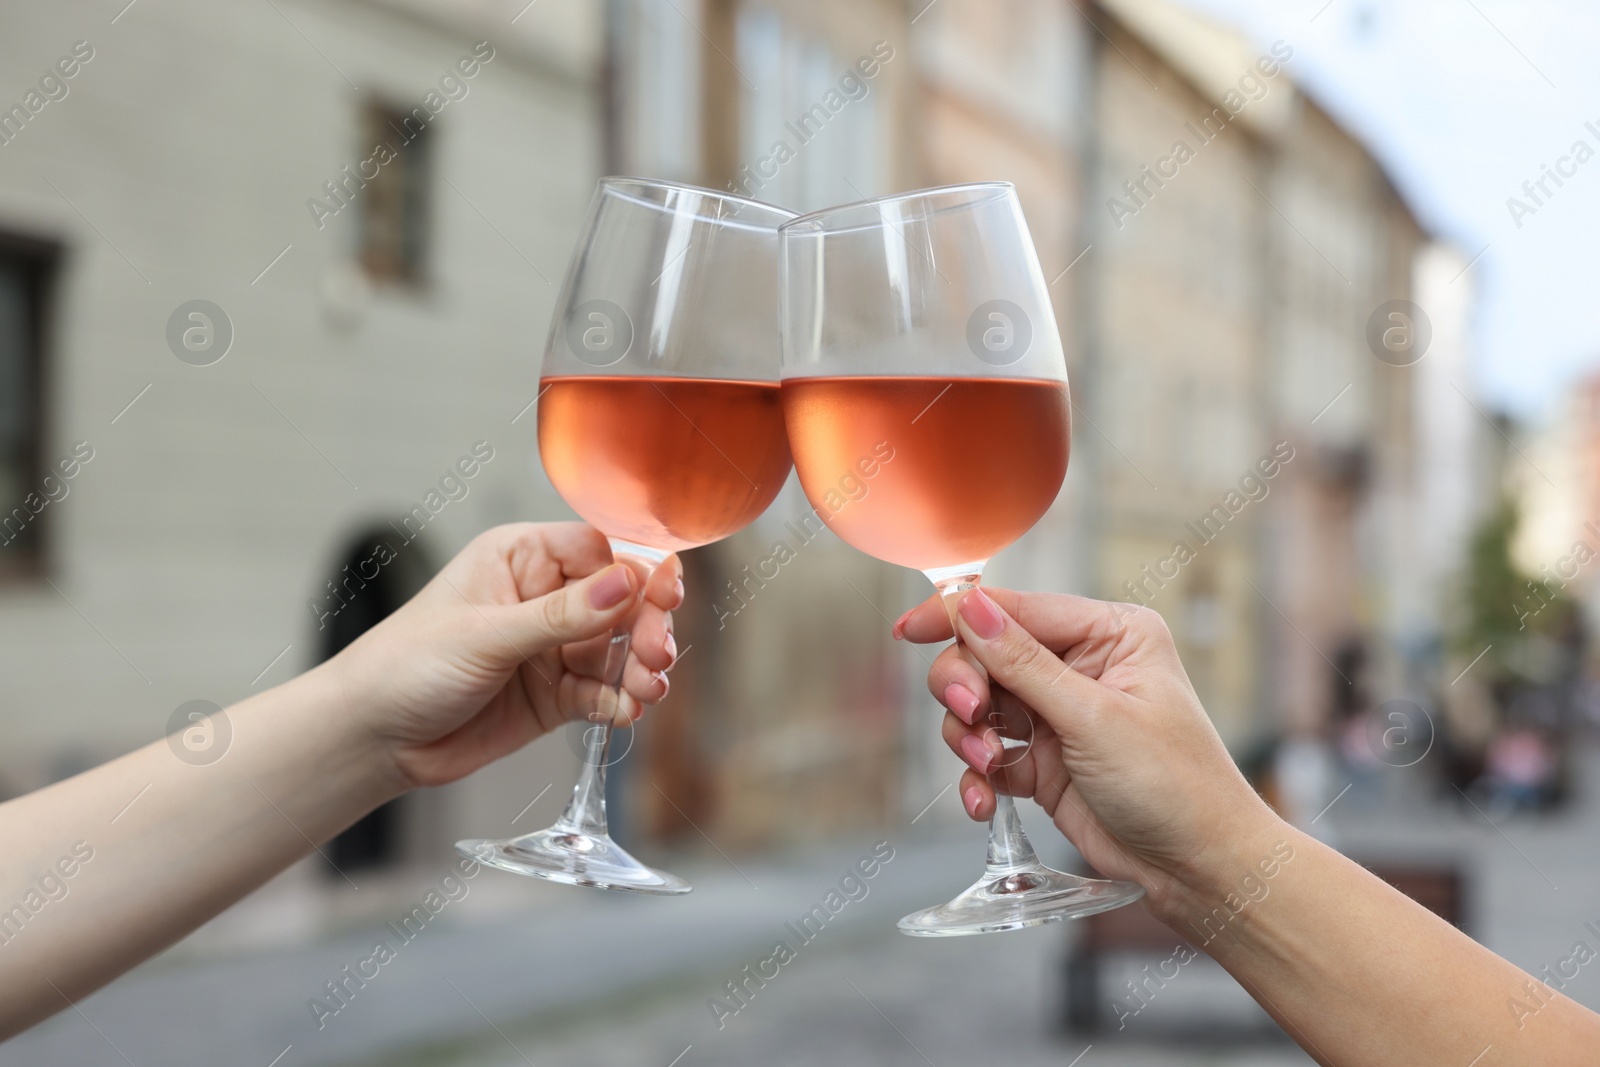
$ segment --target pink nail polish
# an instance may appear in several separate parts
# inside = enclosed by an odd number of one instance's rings
[[[969,735],[961,740],[961,747],[963,756],[971,766],[981,774],[986,773],[991,757],[988,747],[976,736]]]
[[[904,626],[911,615],[916,609],[909,609],[896,620],[892,627],[892,635],[895,640],[904,640]]]
[[[979,699],[967,688],[957,683],[951,683],[944,692],[944,702],[964,723],[972,724],[974,715],[979,705]]]
[[[614,565],[591,589],[589,595],[591,606],[598,610],[606,610],[621,604],[632,596],[633,591],[631,571],[624,565]]]
[[[976,785],[967,789],[963,796],[964,805],[969,815],[976,819],[979,806],[983,798],[982,792]]]
[[[981,590],[974,590],[961,599],[958,608],[958,612],[967,625],[981,640],[993,640],[1003,632],[1005,624],[1004,617],[991,599]]]

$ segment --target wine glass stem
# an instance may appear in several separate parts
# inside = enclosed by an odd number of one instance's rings
[[[605,803],[606,770],[615,713],[621,702],[621,687],[631,640],[629,624],[625,623],[612,632],[607,652],[604,690],[591,717],[593,721],[585,732],[585,759],[569,804],[554,826],[558,830],[598,837],[607,836],[607,819]]]
[[[1012,762],[1010,755],[1020,750],[1003,747],[999,765],[990,771],[989,778],[996,791],[996,807],[990,821],[985,874],[993,880],[1040,865],[1037,856],[1024,831],[1012,796],[1002,790],[1006,767]],[[956,610],[960,594],[979,587],[984,564],[980,563],[931,572],[927,575],[934,583],[950,616],[957,645],[963,658],[987,680],[988,674],[961,639]],[[991,709],[990,718],[997,731],[1001,721],[997,712]]]
[[[603,678],[604,686],[596,704],[588,716],[591,725],[585,732],[584,763],[569,803],[553,829],[603,838],[608,834],[605,801],[606,771],[614,721],[621,704],[623,679],[631,644],[631,628],[635,619],[631,617],[622,621],[611,634]],[[626,558],[643,567],[645,581],[667,554],[662,551],[611,537],[608,541],[615,559],[620,562]]]
[[[997,791],[995,811],[990,821],[986,862],[987,874],[993,879],[1038,866],[1038,858],[1022,827],[1013,797]]]

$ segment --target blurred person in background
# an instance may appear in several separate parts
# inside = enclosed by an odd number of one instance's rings
[[[1553,747],[1543,731],[1529,724],[1514,724],[1508,726],[1495,736],[1489,745],[1483,782],[1489,798],[1491,812],[1506,814],[1523,809],[1541,809],[1555,803],[1558,766]]]
[[[452,782],[599,707],[629,726],[668,692],[667,670],[676,658],[670,612],[683,602],[681,567],[673,555],[645,579],[629,565],[614,562],[605,537],[585,525],[569,523],[499,526],[477,537],[404,606],[312,671],[225,709],[233,737],[227,758],[199,768],[174,759],[165,740],[0,806],[0,838],[7,846],[0,868],[0,1041],[56,1013],[187,934],[383,803],[411,789]],[[612,629],[631,620],[632,645],[619,702],[613,708],[601,681]],[[147,791],[107,832],[104,813]],[[73,877],[91,863],[96,878]]]
[[[1600,1059],[1600,1017],[1504,960],[1342,855],[1282,819],[1253,791],[1230,757],[1190,683],[1162,617],[1154,611],[1064,595],[972,590],[958,601],[959,643],[944,649],[929,672],[929,691],[947,707],[943,739],[967,764],[960,786],[963,805],[974,820],[993,815],[996,781],[1009,794],[1034,798],[1091,865],[1107,876],[1142,884],[1148,911],[1224,966],[1317,1062],[1334,1065],[1402,1064],[1461,1067],[1493,1046],[1496,1063],[1591,1064]],[[923,644],[951,639],[953,619],[936,596],[908,612],[895,626],[895,635]],[[1021,758],[1000,769],[1001,736],[1033,739]]]
[[[1443,791],[1454,801],[1460,794],[1455,791],[1468,789],[1483,775],[1485,755],[1496,726],[1498,711],[1494,690],[1479,678],[1462,676],[1455,683],[1442,688],[1441,750],[1447,783]]]

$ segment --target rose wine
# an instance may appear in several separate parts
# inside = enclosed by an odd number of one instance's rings
[[[985,561],[1025,533],[1052,505],[1066,473],[1070,443],[1070,410],[1066,382],[1020,379],[861,376],[790,379],[782,383],[782,403],[795,465],[806,494],[830,528],[851,545],[882,560],[922,570]]]
[[[770,504],[785,480],[791,465],[777,383],[621,375],[617,376],[551,376],[541,380],[538,435],[542,463],[556,490],[579,515],[606,535],[665,551],[675,551],[715,541],[744,528]]]

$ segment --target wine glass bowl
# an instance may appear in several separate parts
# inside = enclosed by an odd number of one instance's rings
[[[830,528],[849,544],[877,558],[924,572],[987,560],[1031,528],[1054,503],[1068,464],[1070,412],[1065,381],[887,375],[796,378],[784,383],[783,406],[798,469],[802,487],[817,501],[854,458],[868,454],[878,441],[888,441],[896,452],[865,498],[829,518]]]
[[[662,551],[678,551],[716,541],[745,527],[768,507],[786,478],[791,464],[776,382],[626,376],[547,376],[541,383],[538,430],[540,453],[548,477],[560,495],[590,524],[621,541]]]
[[[787,222],[780,229],[783,409],[796,471],[814,505],[854,458],[875,449],[888,456],[866,496],[846,509],[818,509],[841,539],[879,559],[920,570],[933,582],[952,614],[959,595],[977,586],[988,559],[1026,533],[1050,509],[1062,485],[1069,459],[1071,412],[1064,356],[1048,292],[1015,191],[1008,182],[988,182],[912,192],[828,209]],[[1132,883],[1085,879],[1040,864],[1022,830],[1011,796],[998,792],[984,877],[952,901],[902,918],[901,931],[922,937],[1011,930],[1101,912],[1137,900],[1143,891]]]
[[[540,456],[552,485],[575,512],[608,537],[615,558],[631,560],[647,572],[670,553],[719,540],[747,526],[773,501],[791,466],[777,383],[777,226],[794,214],[756,201],[681,184],[632,178],[606,178],[598,186],[553,315],[542,364],[537,410]],[[567,809],[551,828],[505,840],[473,839],[456,843],[458,853],[503,870],[577,885],[662,895],[689,892],[687,881],[643,864],[617,845],[608,834],[604,795],[609,746],[629,645],[629,619],[611,637],[604,677],[605,691],[584,738],[585,762]]]

